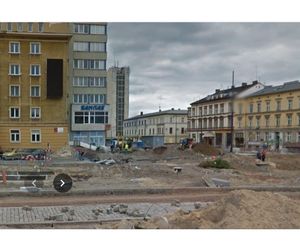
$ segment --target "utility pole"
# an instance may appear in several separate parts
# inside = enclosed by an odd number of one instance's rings
[[[233,150],[233,142],[234,138],[233,134],[234,128],[234,124],[233,120],[234,116],[234,104],[233,106],[234,96],[233,92],[234,88],[234,69],[232,72],[232,89],[231,104],[231,125],[230,123],[231,127],[231,141],[230,152],[234,151]]]

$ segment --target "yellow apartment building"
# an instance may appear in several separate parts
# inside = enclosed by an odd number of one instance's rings
[[[294,81],[292,82],[288,82],[278,86],[267,86],[262,90],[256,92],[246,97],[236,100],[235,105],[234,130],[235,132],[235,147],[255,148],[263,143],[267,143],[272,150],[279,150],[290,145],[296,144],[300,142],[300,81]]]
[[[71,37],[68,24],[64,23],[1,23],[0,30],[0,92],[1,96],[0,103],[0,145],[2,149],[21,148],[47,148],[49,144],[51,148],[55,150],[68,144],[68,134],[69,126],[67,97],[68,89],[68,61],[69,41]]]

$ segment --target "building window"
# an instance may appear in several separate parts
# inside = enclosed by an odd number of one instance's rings
[[[292,115],[290,114],[288,115],[287,116],[287,124],[288,126],[292,126]]]
[[[241,124],[242,118],[238,118],[238,128],[241,128]]]
[[[249,113],[253,113],[253,104],[251,104],[253,103],[249,104]]]
[[[204,106],[204,115],[207,115],[207,106]]]
[[[298,124],[300,127],[300,114],[298,114]]]
[[[270,122],[269,116],[265,116],[265,126],[268,127],[269,127],[269,123],[270,125],[269,120]]]
[[[89,43],[87,42],[74,42],[73,47],[73,51],[81,51],[88,52],[89,50]]]
[[[20,42],[10,42],[9,45],[9,53],[14,54],[19,54],[20,52]]]
[[[12,31],[12,23],[7,23],[7,31],[10,32]]]
[[[249,129],[250,128],[252,128],[252,118],[248,118]]]
[[[10,142],[15,143],[21,142],[20,141],[20,131],[18,130],[10,130]]]
[[[185,123],[185,118],[183,116],[181,119],[181,123]],[[161,122],[163,122],[162,120]]]
[[[41,44],[38,42],[31,42],[30,45],[30,54],[41,54]]]
[[[33,32],[33,23],[28,23],[28,32]]]
[[[40,108],[38,107],[33,107],[31,108],[30,117],[34,119],[39,119],[40,117]]]
[[[270,110],[270,101],[267,101],[266,104],[266,111],[269,112]]]
[[[256,128],[259,128],[260,126],[260,118],[256,118]]]
[[[220,117],[219,127],[222,128],[224,127],[224,118],[222,117]]]
[[[261,103],[257,103],[257,112],[261,112]]]
[[[300,132],[298,132],[298,142],[300,142]]]
[[[291,132],[287,132],[287,142],[291,142],[292,140],[292,133]]]
[[[30,95],[32,97],[40,97],[40,86],[31,86]]]
[[[107,124],[108,122],[108,112],[96,112],[90,111],[92,112],[75,112],[75,124]]]
[[[260,141],[260,132],[256,132],[256,141]]]
[[[30,65],[30,75],[33,76],[40,76],[40,65]]]
[[[98,42],[91,42],[89,47],[89,51],[92,52],[105,52],[106,50],[106,43]]]
[[[215,104],[214,107],[214,114],[218,114],[218,104]]]
[[[9,75],[21,75],[21,69],[19,64],[10,64],[9,71]]]
[[[10,85],[10,91],[9,95],[12,97],[19,97],[20,95],[20,86],[18,85]]]
[[[280,111],[281,109],[281,101],[276,101],[276,111]]]
[[[280,116],[276,115],[275,119],[275,123],[276,127],[279,127],[280,125]]]
[[[44,23],[38,23],[38,32],[44,32]]]
[[[269,132],[265,132],[265,141],[268,142],[269,140]]]
[[[224,113],[224,104],[220,104],[220,113]]]
[[[10,107],[9,111],[10,109],[10,115],[9,113],[10,118],[12,118],[16,119],[20,118],[20,108],[18,107]]]
[[[74,59],[73,64],[73,68],[76,69],[90,69],[101,70],[105,70],[106,68],[106,60],[102,60],[84,59]]]
[[[23,30],[23,24],[21,23],[17,23],[17,30],[18,32],[22,32]]]
[[[288,100],[288,110],[294,109],[293,108],[293,100]]]
[[[41,141],[41,135],[40,130],[31,130],[31,142],[34,143],[40,143]]]
[[[243,110],[243,104],[240,103],[239,106],[239,114],[242,114]]]
[[[185,128],[182,127],[181,130],[181,134],[184,134],[185,132]]]
[[[169,129],[169,134],[172,134],[173,132],[173,128],[171,126]]]
[[[85,34],[89,34],[89,25],[87,24],[74,24],[74,33]]]
[[[211,115],[213,112],[213,105],[209,105],[209,114]]]
[[[90,34],[106,34],[106,26],[104,25],[90,25]]]
[[[73,80],[73,86],[80,87],[89,87],[87,86],[94,87],[106,87],[106,77],[89,77],[81,76],[79,77],[74,77]]]
[[[202,107],[199,107],[199,115],[202,116]]]
[[[73,86],[78,87],[88,87],[89,85],[89,77],[73,77]]]

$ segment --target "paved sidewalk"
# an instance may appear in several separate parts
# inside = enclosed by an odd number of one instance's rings
[[[0,208],[0,225],[10,225],[25,224],[67,222],[79,222],[94,221],[117,220],[127,218],[140,218],[157,216],[161,216],[179,209],[186,211],[190,211],[195,209],[194,203],[175,203],[176,204],[164,203],[155,204],[149,203],[114,204],[116,205],[107,204],[74,206],[60,206],[38,207],[12,207]],[[205,207],[208,203],[201,203],[201,207]]]

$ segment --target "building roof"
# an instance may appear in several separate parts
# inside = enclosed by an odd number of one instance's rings
[[[216,100],[230,99],[231,98],[243,91],[248,89],[259,83],[258,81],[255,81],[251,84],[247,85],[246,83],[242,83],[242,85],[237,87],[233,87],[224,90],[216,89],[215,93],[214,93],[203,98],[190,104],[190,105],[194,105],[202,103],[209,102]]]
[[[263,95],[274,94],[279,93],[286,92],[294,90],[300,90],[300,83],[298,80],[294,80],[296,81],[287,82],[282,85],[274,86],[265,86],[265,88],[261,90],[250,95],[248,96],[251,97],[259,96]]]
[[[143,118],[156,116],[163,115],[187,115],[188,111],[187,110],[183,110],[179,109],[178,110],[173,109],[161,111],[151,113],[143,114],[141,111],[141,114],[136,116],[134,116],[124,120],[125,121],[133,120]]]

